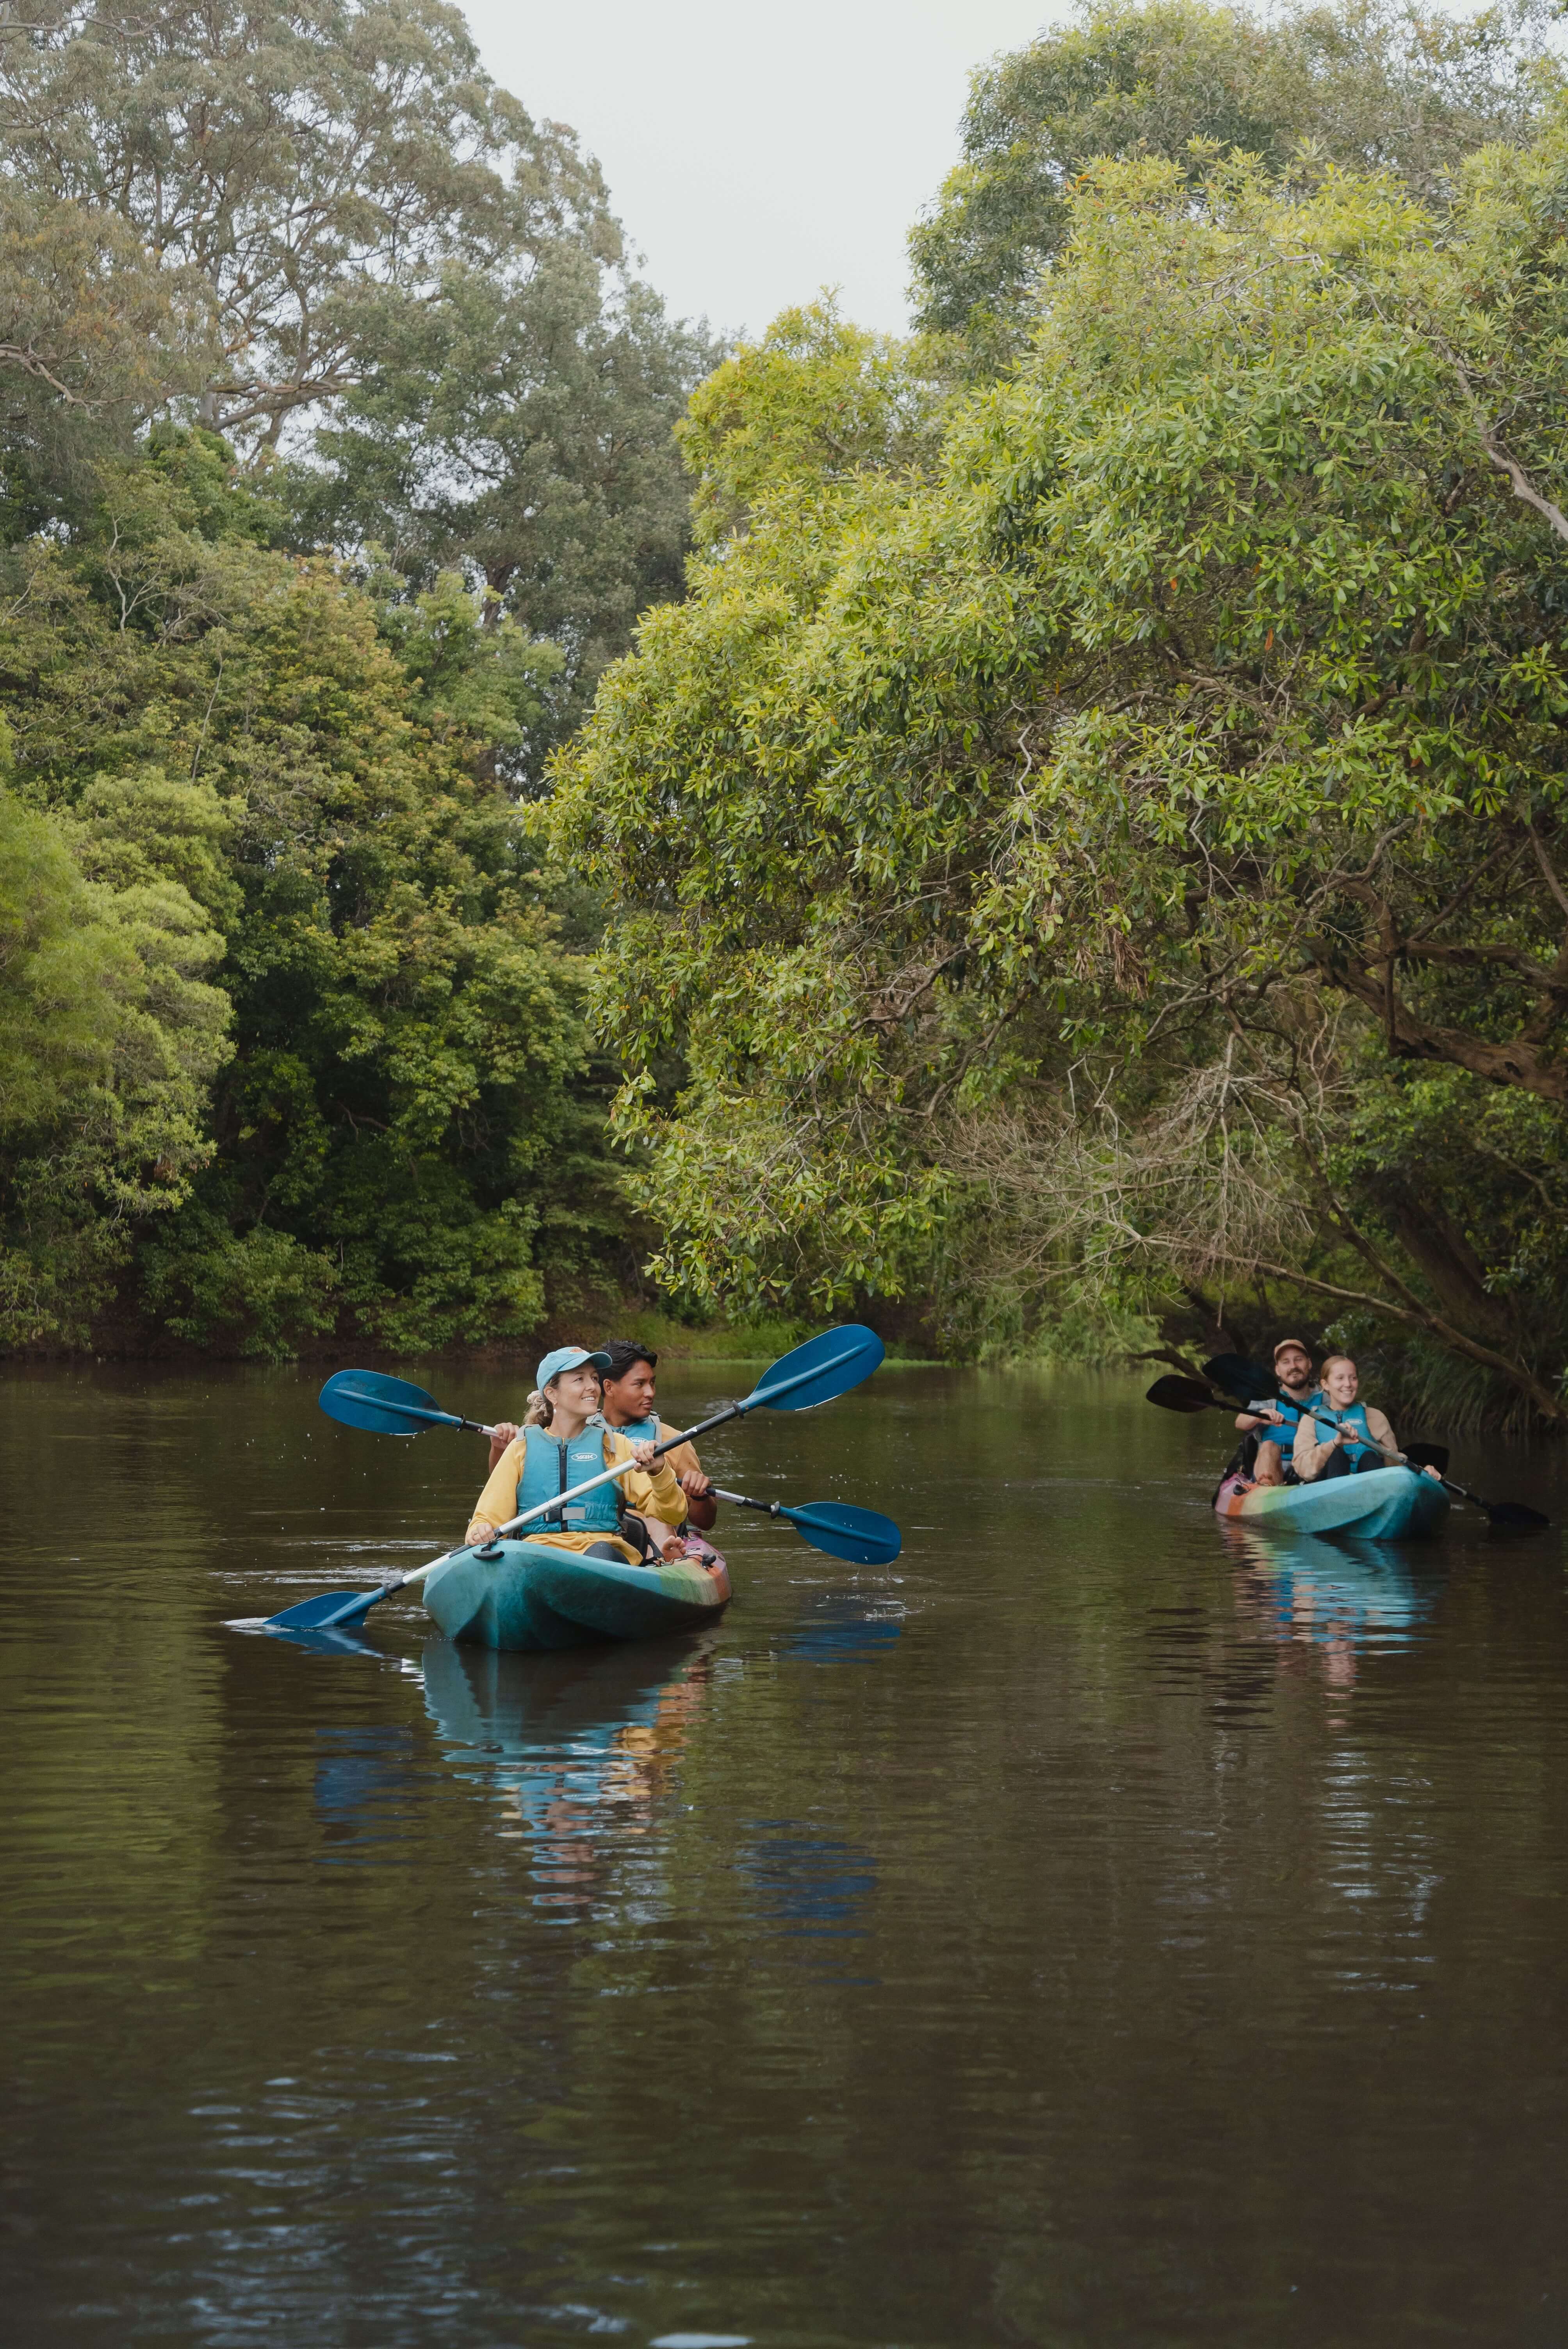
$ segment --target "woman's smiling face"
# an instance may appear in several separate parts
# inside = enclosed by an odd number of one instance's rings
[[[599,1408],[600,1384],[598,1371],[591,1365],[586,1364],[558,1373],[546,1391],[573,1412],[587,1416]]]
[[[1326,1365],[1323,1374],[1323,1387],[1328,1400],[1336,1409],[1344,1410],[1356,1401],[1358,1386],[1358,1374],[1355,1363],[1346,1358],[1340,1357]]]

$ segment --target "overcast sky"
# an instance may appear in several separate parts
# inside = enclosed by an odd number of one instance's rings
[[[616,212],[646,260],[645,274],[680,316],[707,315],[715,328],[758,332],[779,309],[836,284],[848,316],[871,327],[900,332],[907,325],[905,233],[959,155],[957,129],[972,67],[1070,15],[1066,0],[794,0],[790,6],[756,5],[756,0],[585,0],[546,7],[532,0],[462,0],[488,70],[538,116],[571,123],[602,163]]]

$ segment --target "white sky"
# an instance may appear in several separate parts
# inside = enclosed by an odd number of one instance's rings
[[[461,0],[488,70],[540,118],[569,122],[600,161],[628,239],[646,255],[644,274],[678,316],[706,316],[718,330],[758,332],[780,308],[837,285],[848,316],[872,328],[900,332],[907,326],[905,233],[954,161],[970,67],[1069,15],[1068,0],[796,0],[788,7],[744,0]]]

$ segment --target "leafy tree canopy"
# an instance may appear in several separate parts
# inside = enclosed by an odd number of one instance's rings
[[[540,123],[483,73],[459,10],[438,0],[279,0],[200,8],[48,0],[26,19],[0,19],[0,225],[9,259],[0,269],[0,363],[32,378],[36,453],[17,458],[13,526],[47,521],[50,490],[62,513],[108,425],[125,437],[172,399],[232,444],[249,471],[278,459],[275,528],[293,546],[378,564],[416,596],[453,569],[495,591],[497,607],[562,653],[528,730],[501,750],[506,772],[535,778],[549,743],[570,730],[646,603],[680,593],[688,495],[671,432],[688,393],[719,354],[704,330],[677,326],[630,272],[597,167],[562,125]]]
[[[1568,833],[1563,815],[1568,566],[1563,246],[1568,119],[1555,104],[1533,144],[1474,156],[1440,218],[1389,177],[1323,171],[1303,184],[1248,160],[1107,163],[1081,180],[1032,345],[1012,376],[953,415],[935,469],[802,466],[758,484],[681,607],[653,612],[561,773],[559,837],[614,896],[602,1015],[624,1055],[624,1124],[655,1144],[667,1275],[701,1297],[931,1293],[952,1329],[1000,1335],[1076,1292],[1213,1323],[1222,1297],[1266,1319],[1284,1299],[1398,1336],[1559,1419],[1567,1341]],[[790,405],[834,391],[842,359],[824,323]],[[780,353],[750,377],[774,400]]]
[[[1440,209],[1451,197],[1464,157],[1488,140],[1525,137],[1553,72],[1544,52],[1544,30],[1558,12],[1544,0],[1522,0],[1466,20],[1375,0],[1292,6],[1277,16],[1188,0],[1080,0],[1078,25],[1052,32],[976,72],[962,127],[963,159],[911,237],[917,321],[923,329],[957,338],[969,366],[985,372],[1007,360],[1026,334],[1035,286],[1070,233],[1076,178],[1105,159],[1148,154],[1180,163],[1192,185],[1204,179],[1212,150],[1249,152],[1278,173],[1297,158],[1395,172],[1422,202]]]
[[[186,1337],[274,1352],[335,1324],[402,1349],[524,1335],[554,1299],[629,1270],[628,1211],[603,1142],[602,1087],[583,1022],[584,892],[540,870],[515,802],[648,600],[680,588],[687,495],[672,428],[711,351],[630,276],[595,165],[483,77],[459,11],[429,0],[178,8],[87,3],[0,16],[0,683],[6,753],[0,1160],[0,1342],[78,1339],[112,1292]]]

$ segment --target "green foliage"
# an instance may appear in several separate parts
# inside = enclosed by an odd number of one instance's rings
[[[676,437],[697,485],[694,506],[698,542],[709,548],[739,527],[756,499],[784,485],[823,487],[851,480],[864,468],[897,469],[923,464],[936,452],[941,392],[923,378],[910,350],[891,338],[867,333],[842,321],[834,304],[825,301],[782,313],[758,344],[742,347],[717,368],[693,395]]]
[[[1464,156],[1488,141],[1526,136],[1546,69],[1542,36],[1555,12],[1534,0],[1466,20],[1425,16],[1382,0],[1345,0],[1335,8],[1305,5],[1264,19],[1241,7],[1194,5],[1194,0],[1080,0],[1078,26],[1054,31],[976,72],[963,127],[964,158],[910,239],[920,326],[958,338],[966,366],[988,373],[1016,355],[1027,334],[1038,279],[1073,233],[1075,184],[1103,160],[1149,155],[1179,164],[1191,187],[1202,183],[1215,152],[1246,152],[1277,173],[1296,159],[1396,172],[1420,202],[1439,206],[1450,199]]]
[[[39,0],[26,20],[0,24],[0,125],[8,176],[42,206],[77,205],[96,220],[119,216],[154,264],[187,273],[209,290],[216,344],[202,386],[201,420],[232,439],[276,441],[287,417],[354,384],[387,321],[420,304],[447,262],[484,269],[523,265],[567,236],[610,256],[618,246],[597,172],[559,126],[537,127],[521,105],[487,80],[459,9],[435,0],[214,0],[198,11],[162,0]]]
[[[534,665],[527,722],[505,719],[495,747],[504,774],[532,783],[550,745],[571,730],[645,604],[680,593],[688,496],[672,432],[687,394],[719,354],[705,330],[677,326],[630,272],[599,174],[562,125],[539,123],[484,75],[459,10],[439,0],[335,0],[190,8],[53,2],[21,24],[0,21],[0,371],[20,374],[33,422],[10,460],[13,535],[77,512],[67,489],[170,402],[241,453],[271,542],[365,564],[406,598],[436,592],[444,571],[485,582],[526,638],[552,640],[560,657]],[[238,530],[241,490],[227,482],[225,533]]]
[[[623,1276],[634,1227],[603,1134],[605,1084],[583,1029],[583,954],[598,916],[578,874],[542,875],[517,803],[648,600],[679,592],[687,494],[672,425],[715,352],[630,277],[596,166],[485,78],[459,12],[438,0],[324,0],[191,9],[46,4],[0,26],[0,364],[8,406],[0,465],[0,718],[11,750],[15,1023],[1,1185],[8,1341],[79,1334],[112,1290],[184,1339],[273,1355],[334,1326],[400,1349],[524,1336],[562,1300]]]
[[[188,891],[140,860],[136,810],[123,827],[113,804],[97,804],[89,829],[30,810],[0,780],[0,1344],[25,1343],[46,1337],[79,1340],[127,1255],[137,1221],[176,1209],[207,1153],[201,1124],[206,1086],[227,1056],[228,1002],[206,978],[222,947]],[[119,865],[119,883],[87,878],[91,868]]]
[[[357,556],[377,546],[415,591],[428,591],[444,570],[483,578],[500,613],[562,651],[526,729],[503,749],[504,771],[534,785],[548,749],[580,719],[605,662],[625,649],[639,610],[681,593],[689,492],[672,433],[688,393],[719,354],[707,335],[669,322],[657,298],[583,245],[562,245],[517,271],[447,266],[428,299],[380,319],[359,380],[336,401],[314,435],[315,465],[291,473],[297,536]]]
[[[116,1266],[133,1225],[163,1207],[140,1251],[146,1303],[179,1335],[274,1353],[343,1315],[366,1335],[399,1349],[523,1335],[538,1323],[544,1298],[533,1242],[553,1216],[549,1250],[558,1276],[591,1273],[622,1210],[597,1143],[576,958],[563,948],[516,808],[495,780],[497,751],[526,724],[557,658],[449,577],[415,603],[385,607],[324,563],[305,563],[264,544],[266,511],[210,435],[162,435],[150,457],[107,472],[98,508],[69,544],[33,540],[13,553],[0,694],[9,713],[15,790],[71,848],[77,890],[116,908],[116,927],[89,936],[137,958],[141,999],[182,1035],[206,1003],[232,1017],[233,1062],[180,1100],[188,1121],[205,1107],[211,1143],[166,1143],[157,1198],[118,1174]],[[101,1020],[112,991],[94,961],[82,980],[85,1012]],[[222,963],[222,995],[181,975],[181,955]]]
[[[1533,147],[1475,158],[1445,225],[1387,177],[1278,182],[1255,164],[1106,164],[1073,194],[1074,226],[1026,360],[952,419],[935,470],[800,468],[763,481],[681,610],[654,613],[562,774],[558,836],[615,903],[600,1015],[624,1053],[624,1126],[655,1145],[652,1196],[670,1233],[664,1271],[695,1296],[769,1301],[925,1290],[970,1342],[1083,1296],[1197,1324],[1351,1309],[1438,1340],[1553,1415],[1568,1349],[1568,1257],[1540,1206],[1555,1197],[1568,1081],[1563,738],[1568,597],[1562,221],[1568,119],[1554,113]]]

